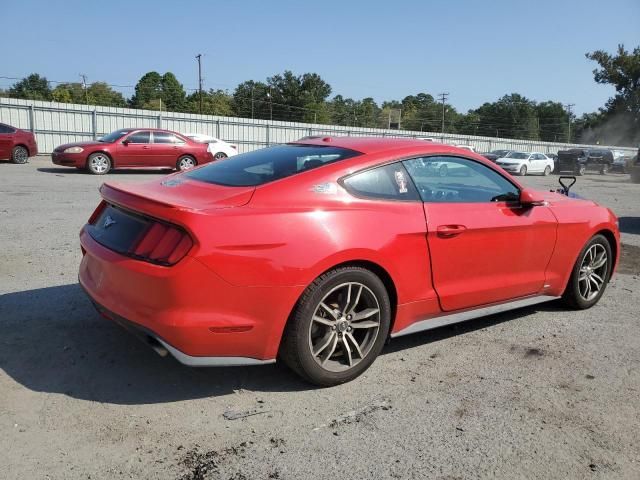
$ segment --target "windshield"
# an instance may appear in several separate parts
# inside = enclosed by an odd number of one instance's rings
[[[128,133],[132,131],[132,129],[120,129],[102,137],[99,141],[101,142],[108,143],[112,143],[114,142]]]
[[[511,152],[507,154],[505,158],[522,159],[526,159],[528,158],[530,154],[522,152]]]
[[[507,150],[495,150],[489,153],[499,156],[500,157],[501,157],[508,154],[511,151]]]
[[[187,177],[204,182],[228,186],[256,186],[270,182],[331,163],[360,155],[362,153],[338,147],[325,146],[288,144],[266,148],[235,156],[231,159],[213,162],[199,169],[184,173]]]

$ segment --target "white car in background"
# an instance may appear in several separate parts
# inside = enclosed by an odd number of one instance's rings
[[[544,175],[549,175],[554,169],[554,160],[539,152],[525,152],[511,151],[504,157],[496,159],[496,164],[509,173],[515,174],[523,176],[529,173],[540,173]]]
[[[200,143],[208,143],[208,150],[216,160],[234,156],[238,154],[236,145],[228,143],[219,139],[208,135],[196,133],[187,133],[183,135]]]

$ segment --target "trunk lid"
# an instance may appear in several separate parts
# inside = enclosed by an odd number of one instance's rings
[[[102,195],[108,202],[129,204],[127,203],[155,204],[177,210],[196,212],[203,212],[246,205],[250,200],[256,187],[233,187],[210,184],[189,179],[179,174],[140,184],[104,183],[100,189]]]

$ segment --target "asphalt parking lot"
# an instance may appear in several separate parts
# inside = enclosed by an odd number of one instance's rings
[[[53,166],[47,157],[37,157],[25,165],[0,163],[0,479],[82,479],[93,478],[223,479],[512,478],[640,478],[640,185],[631,184],[626,174],[590,175],[580,178],[573,191],[610,207],[620,218],[624,250],[620,268],[598,306],[578,313],[550,303],[393,340],[370,370],[352,383],[329,389],[313,389],[280,365],[245,368],[189,369],[170,359],[163,359],[120,328],[100,318],[77,285],[77,268],[81,257],[77,234],[98,202],[97,187],[104,181],[137,182],[164,174],[126,171],[100,177]],[[557,176],[524,178],[525,185],[555,189]]]

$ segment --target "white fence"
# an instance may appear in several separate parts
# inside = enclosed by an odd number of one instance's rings
[[[36,135],[40,153],[49,153],[58,145],[71,142],[93,140],[116,129],[133,127],[162,128],[185,133],[195,132],[211,135],[238,145],[240,151],[244,152],[273,144],[289,142],[308,135],[373,136],[429,138],[449,144],[474,146],[480,153],[496,149],[509,149],[547,153],[555,153],[559,150],[583,145],[439,133],[312,124],[168,112],[26,100],[5,98],[0,98],[0,122],[33,131]],[[631,155],[635,154],[636,149],[607,146],[627,151]]]

